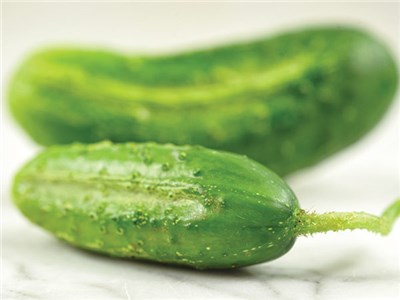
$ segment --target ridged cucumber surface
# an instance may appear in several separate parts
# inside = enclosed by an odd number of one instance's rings
[[[290,249],[295,239],[290,230],[294,225],[293,212],[297,206],[297,200],[291,191],[280,178],[259,164],[240,156],[218,152],[199,147],[180,147],[151,144],[128,144],[116,145],[102,143],[93,145],[56,146],[46,150],[25,166],[16,177],[13,191],[16,204],[29,219],[50,231],[60,238],[81,247],[117,256],[130,257],[194,266],[198,268],[229,268],[270,260],[280,256]]]
[[[324,231],[363,228],[387,235],[400,213],[400,201],[395,202],[380,218],[363,213],[330,213],[318,215],[301,210],[295,195],[284,181],[264,166],[243,156],[211,150],[201,147],[149,144],[113,144],[105,142],[91,145],[54,146],[47,149],[25,165],[15,177],[13,188],[14,202],[28,219],[73,245],[114,256],[155,261],[164,263],[184,265],[200,269],[213,268],[236,268],[276,259],[286,253],[292,246],[297,236]]]
[[[199,145],[244,154],[264,164],[281,175],[309,166],[355,142],[373,127],[383,115],[394,96],[398,79],[394,59],[383,44],[376,38],[357,29],[341,27],[325,27],[300,30],[254,41],[171,55],[147,56],[131,56],[108,51],[70,48],[55,48],[38,52],[25,61],[16,73],[9,90],[9,102],[12,113],[25,130],[40,144],[47,145],[77,142],[94,142],[106,139],[117,142],[133,141]]]

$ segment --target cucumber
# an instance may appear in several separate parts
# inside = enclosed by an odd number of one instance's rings
[[[76,144],[68,146],[53,146],[45,150],[23,167],[16,175],[13,186],[13,198],[16,205],[27,218],[72,245],[113,256],[139,259],[187,266],[199,269],[220,268],[236,268],[272,260],[284,255],[293,245],[297,236],[326,231],[362,228],[387,235],[400,212],[400,200],[394,203],[380,218],[363,213],[329,213],[321,215],[306,212],[300,208],[295,195],[284,181],[264,166],[246,157],[207,149],[199,146],[180,146],[152,144],[114,144],[106,142],[91,145]]]
[[[284,33],[274,37],[214,48],[171,55],[147,56],[129,56],[108,51],[67,48],[57,48],[40,51],[23,63],[11,82],[8,100],[13,115],[34,140],[43,145],[62,144],[77,142],[90,143],[106,139],[116,142],[130,141],[201,145],[211,148],[244,154],[266,165],[281,176],[314,164],[356,141],[371,129],[381,118],[395,95],[398,78],[394,60],[384,45],[374,37],[357,29],[341,27],[324,27]]]

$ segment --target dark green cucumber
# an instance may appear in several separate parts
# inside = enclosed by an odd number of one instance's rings
[[[92,145],[53,146],[44,151],[22,168],[15,178],[13,189],[14,201],[25,216],[63,240],[80,247],[114,256],[135,258],[173,264],[179,264],[201,269],[210,268],[233,268],[259,263],[277,258],[286,253],[292,246],[297,236],[321,231],[362,228],[381,233],[386,235],[400,212],[400,200],[392,205],[381,218],[361,213],[329,213],[324,215],[308,214],[299,208],[296,197],[283,180],[263,166],[243,156],[210,150],[200,147],[147,144],[119,144],[101,143]]]
[[[313,164],[356,141],[373,127],[383,115],[394,96],[398,79],[394,61],[384,45],[374,37],[355,29],[336,27],[328,27],[287,33],[257,41],[174,55],[150,56],[128,56],[99,50],[59,49],[46,50],[35,54],[22,65],[11,83],[9,94],[10,107],[16,119],[38,143],[46,145],[76,142],[93,142],[105,139],[117,142],[134,141],[138,142],[151,141],[180,144],[197,144],[216,149],[226,150],[248,155],[282,175]]]

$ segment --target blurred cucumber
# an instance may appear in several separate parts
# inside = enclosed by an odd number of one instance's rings
[[[272,37],[220,47],[171,55],[147,56],[130,56],[107,51],[66,48],[47,49],[33,55],[22,64],[13,78],[9,91],[9,105],[15,118],[34,140],[44,145],[99,141],[106,139],[116,142],[134,141],[138,142],[151,141],[180,144],[198,144],[212,148],[232,151],[246,155],[264,164],[281,175],[312,165],[358,140],[380,120],[394,97],[398,80],[395,62],[388,50],[378,39],[357,29],[337,27],[323,27],[285,33]]]

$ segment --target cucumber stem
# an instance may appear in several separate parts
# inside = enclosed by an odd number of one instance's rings
[[[317,214],[313,212],[309,213],[303,210],[299,210],[295,215],[296,219],[295,233],[297,236],[302,235],[307,235],[322,232],[346,230],[363,229],[383,235],[388,235],[392,229],[396,219],[400,217],[400,199],[398,199],[386,209],[381,216],[377,216],[363,212],[330,212],[321,214]]]

